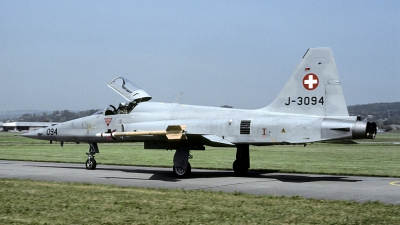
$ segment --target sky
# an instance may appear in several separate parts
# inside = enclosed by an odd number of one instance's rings
[[[0,76],[1,80],[0,111],[29,109],[42,110],[83,110],[103,108],[110,104],[117,105],[125,100],[106,86],[112,79],[119,76],[126,77],[151,95],[154,102],[175,102],[182,93],[179,103],[185,104],[213,106],[229,105],[235,108],[254,109],[265,107],[272,102],[291,75],[309,47],[332,47],[347,105],[400,101],[400,1],[357,1],[287,1],[283,0],[259,1],[101,1],[75,0],[65,1],[24,1],[0,0]]]

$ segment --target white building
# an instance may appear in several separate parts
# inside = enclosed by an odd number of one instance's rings
[[[8,132],[16,132],[27,131],[31,131],[46,127],[51,126],[58,124],[59,123],[51,122],[9,122],[0,124],[0,130]]]

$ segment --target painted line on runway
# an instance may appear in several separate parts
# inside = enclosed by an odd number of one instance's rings
[[[390,182],[389,184],[395,186],[400,186],[400,181],[392,181],[394,182]]]

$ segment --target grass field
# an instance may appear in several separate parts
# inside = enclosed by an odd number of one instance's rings
[[[380,134],[377,139],[364,141],[359,144],[334,144],[322,143],[308,144],[306,148],[301,145],[294,146],[290,145],[260,147],[250,146],[251,170],[270,170],[284,172],[333,174],[350,175],[383,176],[400,177],[400,171],[399,167],[400,151],[400,133],[394,134]],[[50,142],[24,138],[14,133],[0,133],[0,159],[36,161],[71,162],[83,164],[86,160],[87,144],[66,143],[62,149],[58,143],[48,144]],[[158,150],[144,150],[142,143],[117,143],[113,144],[99,144],[100,154],[96,154],[96,159],[99,164],[110,164],[129,165],[152,166],[171,167],[174,151]],[[192,151],[191,154],[195,157],[189,161],[193,168],[231,169],[235,158],[236,148],[219,148],[207,147],[205,151]]]
[[[20,180],[14,180],[0,179],[0,224],[400,224],[400,206],[382,204],[377,202],[367,203],[361,203],[338,201],[309,200],[297,197],[290,197],[255,196],[238,193],[232,194],[212,192],[137,188],[100,185],[60,183]]]
[[[256,196],[239,193],[232,194],[212,192],[137,188],[87,184],[45,182],[37,181],[0,179],[0,224],[82,224],[86,223],[97,224],[400,224],[400,206],[375,202],[361,203],[342,201],[328,201],[289,197]],[[251,168],[258,170],[273,170],[285,172],[386,176],[400,177],[400,173],[397,165],[400,158],[400,145],[394,143],[400,142],[400,134],[386,134],[380,136],[375,140],[353,145],[316,143],[306,147],[296,146],[251,147]],[[83,163],[86,159],[87,144],[66,143],[63,148],[54,143],[24,138],[12,133],[0,133],[0,159],[17,160],[65,162]],[[153,150],[143,150],[143,144],[124,143],[126,144],[100,144],[100,154],[95,155],[99,164],[139,165],[172,167],[173,151]],[[192,167],[197,168],[230,169],[235,156],[235,148],[207,148],[206,151],[193,151]]]

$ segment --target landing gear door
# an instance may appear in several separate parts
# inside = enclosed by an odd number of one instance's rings
[[[130,81],[122,77],[115,77],[108,85],[108,86],[122,96],[127,100],[131,102],[136,102],[136,103],[148,101],[152,98],[150,95],[136,85]]]

